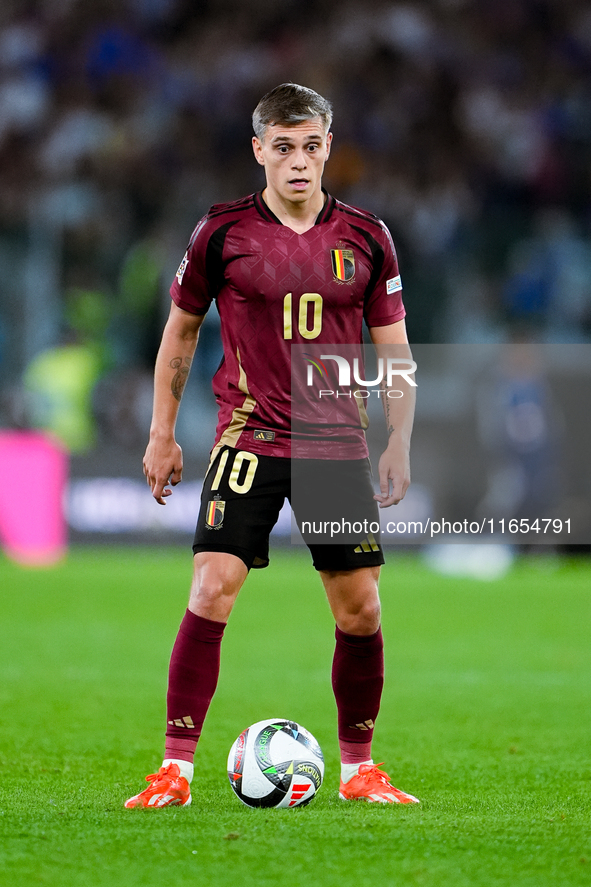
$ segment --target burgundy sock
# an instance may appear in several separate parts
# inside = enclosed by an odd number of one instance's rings
[[[336,643],[332,671],[332,684],[338,710],[338,734],[342,763],[359,763],[370,759],[374,725],[379,710],[384,677],[383,642],[381,627],[375,634],[368,636],[347,635],[336,626]]]
[[[210,620],[199,616],[187,610],[181,623],[170,660],[167,702],[166,759],[173,758],[192,762],[205,717],[216,688],[219,673],[221,644],[225,623]]]

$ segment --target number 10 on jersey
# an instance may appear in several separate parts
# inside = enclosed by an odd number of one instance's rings
[[[292,293],[288,293],[284,298],[283,305],[284,340],[292,339],[294,306],[297,317],[297,328],[300,335],[305,339],[315,339],[320,334],[322,326],[322,314],[323,304],[322,295],[315,293],[304,293],[293,306]]]

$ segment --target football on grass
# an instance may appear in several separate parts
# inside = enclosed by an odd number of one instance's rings
[[[324,762],[321,749],[312,734],[296,722],[282,719],[270,719],[257,722],[242,732],[231,747],[227,767],[230,785],[240,800],[250,807],[287,808],[306,805],[314,797],[322,782],[324,774]]]

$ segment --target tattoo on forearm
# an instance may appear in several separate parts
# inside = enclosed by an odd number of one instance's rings
[[[191,364],[191,358],[174,357],[170,362],[169,366],[177,370],[171,382],[171,390],[174,397],[180,402],[185,385],[188,377]]]
[[[387,395],[388,388],[383,380],[380,386],[382,394],[387,430],[388,439],[394,432],[395,428],[390,418],[390,401]]]
[[[387,387],[384,380],[380,384],[383,405],[386,422],[388,438],[394,430],[390,420],[390,404],[389,400],[387,396]]]

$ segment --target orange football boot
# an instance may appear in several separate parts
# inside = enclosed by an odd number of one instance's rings
[[[166,767],[161,767],[158,773],[146,776],[146,781],[150,783],[148,788],[127,800],[124,805],[127,808],[134,808],[138,807],[151,808],[179,805],[184,806],[191,804],[190,786],[186,778],[182,777],[178,765],[170,762]]]
[[[358,773],[345,783],[341,779],[339,797],[344,800],[361,799],[371,802],[386,803],[420,803],[419,799],[392,786],[388,774],[378,768],[382,765],[360,764]]]

